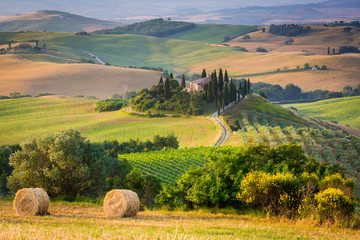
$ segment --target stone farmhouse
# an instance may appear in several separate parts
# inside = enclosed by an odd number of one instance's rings
[[[189,92],[193,92],[195,91],[199,92],[204,90],[204,86],[205,84],[210,82],[211,81],[211,77],[209,76],[204,78],[196,80],[190,82],[190,85],[188,89],[187,87],[187,91]]]

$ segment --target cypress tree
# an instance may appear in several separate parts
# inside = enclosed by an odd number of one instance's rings
[[[226,83],[230,82],[229,81],[227,70],[225,70],[224,81]]]
[[[174,79],[173,73],[170,73],[170,79]]]
[[[239,89],[238,94],[238,100],[240,100],[240,94],[242,93],[241,90],[242,89],[241,85],[241,81],[240,79],[239,86],[238,91]]]
[[[219,85],[219,92],[222,92],[223,90],[224,81],[223,80],[223,73],[221,68],[220,67],[219,74],[219,81],[218,79]]]
[[[247,95],[247,88],[248,90],[247,85],[247,81],[248,80],[244,79],[243,93],[243,97]]]
[[[201,76],[201,78],[206,78],[207,76],[205,69],[203,69]]]
[[[170,81],[168,76],[165,81],[164,88],[164,96],[167,100],[168,99],[171,97],[170,86]]]
[[[233,81],[231,78],[230,84],[230,88],[229,93],[230,93],[229,97],[229,101],[231,102],[235,101],[234,96],[235,91],[233,83]]]
[[[161,76],[158,84],[163,84],[163,77]]]
[[[330,55],[330,47],[328,47],[328,55]]]
[[[213,77],[213,90],[214,96],[217,96],[218,94],[218,86],[217,77],[216,70],[214,70]]]
[[[227,83],[225,84],[224,97],[224,104],[226,107],[229,103],[229,99],[230,101],[229,96],[230,98],[229,93],[229,88]]]
[[[186,75],[182,74],[181,87],[184,89],[186,85],[185,80],[185,76]]]
[[[248,92],[249,95],[251,92],[251,88],[250,79],[248,79],[248,84],[247,85],[248,89],[247,93]]]
[[[220,110],[221,100],[219,95],[217,103],[217,108],[218,116],[220,116]]]
[[[213,98],[213,94],[212,89],[213,91],[212,82],[210,81],[207,88],[208,88],[207,93],[207,102],[210,103],[212,102]]]

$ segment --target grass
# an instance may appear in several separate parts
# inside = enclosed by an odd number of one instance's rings
[[[95,100],[80,98],[23,98],[7,101],[0,101],[0,145],[14,144],[22,142],[32,137],[40,137],[48,133],[54,133],[67,128],[73,127],[79,130],[85,137],[94,142],[101,142],[105,140],[109,140],[128,141],[130,138],[144,140],[151,139],[156,135],[164,136],[173,132],[178,138],[181,147],[210,146],[214,145],[217,138],[220,133],[220,128],[208,117],[170,118],[143,118],[133,117],[122,111],[95,113]]]
[[[204,43],[219,44],[223,42],[225,37],[235,38],[236,37],[257,30],[256,26],[237,25],[215,24],[196,24],[196,28],[169,36],[166,38],[172,39],[176,39],[192,41],[196,41]]]
[[[88,52],[92,53],[104,59],[104,61],[113,65],[124,66],[137,66],[162,67],[171,71],[183,72],[187,71],[190,65],[207,60],[211,60],[231,54],[236,53],[236,49],[208,45],[199,42],[160,38],[145,36],[121,34],[123,35],[104,35],[78,36],[73,34],[59,33],[32,33],[28,35],[25,33],[0,33],[0,38],[6,41],[12,40],[19,41],[25,41],[31,39],[40,39],[40,44],[46,43],[46,45],[52,49],[46,53],[56,56],[63,57],[78,61],[80,57],[89,58]]]
[[[183,212],[149,211],[139,212],[136,217],[128,218],[106,218],[101,206],[69,204],[51,202],[49,210],[50,215],[42,216],[18,216],[12,208],[10,202],[0,200],[0,239],[7,239],[359,239],[360,231],[338,228],[320,227],[308,222],[292,221],[274,218],[270,219],[249,215],[219,214],[213,214],[199,211]]]
[[[53,93],[71,96],[82,95],[88,96],[93,95],[99,98],[107,98],[116,93],[120,93],[131,90],[137,91],[145,87],[148,88],[159,82],[160,73],[153,71],[137,69],[132,69],[108,66],[104,66],[97,64],[58,64],[47,62],[38,62],[25,60],[15,55],[2,55],[0,58],[1,71],[0,80],[0,95],[8,95],[12,92],[19,92],[23,94],[35,95],[45,92]],[[49,55],[35,55],[41,57],[42,59],[35,58],[33,54],[25,55],[32,60],[45,60],[58,61],[58,58],[46,59]]]
[[[356,128],[360,128],[360,111],[359,113],[360,105],[360,95],[355,97],[349,97],[318,101],[313,103],[293,104],[289,104],[284,106],[294,106],[300,112],[308,116],[330,121],[335,121],[341,124],[350,126]]]

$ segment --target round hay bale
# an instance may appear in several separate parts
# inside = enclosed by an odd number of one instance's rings
[[[47,192],[40,188],[25,188],[18,191],[17,190],[13,204],[16,211],[19,215],[33,215],[31,216],[40,215],[44,215],[46,214],[49,207],[49,205],[50,201]]]
[[[136,215],[139,210],[140,206],[140,202],[137,194],[134,192],[130,190],[122,190],[116,189],[108,192],[105,197],[104,200],[103,208],[105,212],[108,216],[115,217],[132,217]]]

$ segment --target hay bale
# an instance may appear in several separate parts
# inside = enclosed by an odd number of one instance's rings
[[[104,199],[103,209],[108,216],[117,217],[132,217],[136,215],[139,210],[140,206],[140,204],[138,196],[135,192],[128,190],[123,190],[115,189],[107,193]]]
[[[49,207],[49,205],[50,201],[47,192],[40,188],[25,188],[20,190],[16,193],[15,198],[13,204],[16,211],[19,215],[44,215],[46,214]]]

